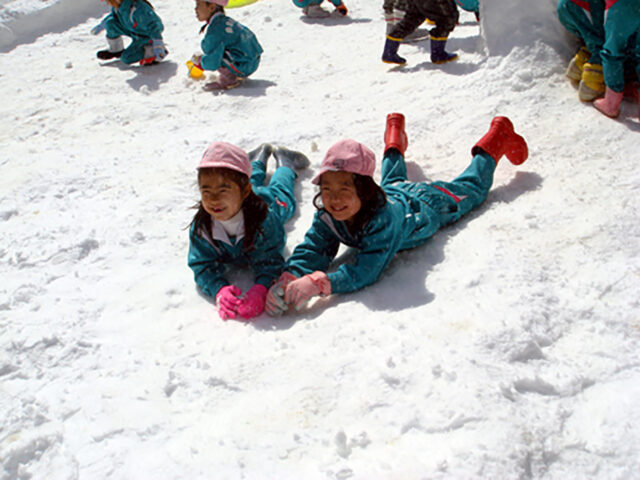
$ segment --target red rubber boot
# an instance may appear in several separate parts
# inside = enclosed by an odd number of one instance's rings
[[[387,115],[385,132],[384,134],[385,150],[384,148],[385,153],[391,148],[396,148],[403,156],[408,145],[408,138],[405,131],[405,119],[403,114],[399,113],[391,113]]]
[[[526,142],[523,137],[515,133],[512,122],[506,117],[499,116],[494,118],[491,122],[489,131],[476,143],[472,149],[472,154],[476,154],[482,151],[488,154],[494,159],[497,164],[502,156],[505,154],[512,164],[519,165],[523,163],[528,157],[528,148]]]

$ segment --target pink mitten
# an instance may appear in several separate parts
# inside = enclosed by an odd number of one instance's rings
[[[228,285],[221,288],[216,295],[216,301],[218,305],[218,310],[220,317],[224,320],[229,318],[233,319],[236,315],[238,307],[241,301],[237,296],[243,292],[236,286],[232,285]]]
[[[293,304],[295,309],[299,310],[313,297],[317,295],[321,295],[325,296],[331,294],[331,284],[326,274],[320,271],[317,271],[304,276],[291,282],[286,286],[284,300],[286,304]]]
[[[270,288],[267,295],[265,308],[267,313],[271,316],[279,316],[288,310],[288,305],[284,302],[285,288],[289,283],[297,279],[293,274],[285,271],[281,275],[277,281]]]
[[[256,284],[250,288],[241,299],[241,303],[238,305],[237,312],[241,316],[246,319],[250,319],[260,314],[264,311],[266,296],[267,298],[267,288],[260,284]]]

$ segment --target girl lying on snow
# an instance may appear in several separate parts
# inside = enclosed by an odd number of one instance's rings
[[[375,156],[371,150],[354,140],[342,140],[333,145],[326,154],[319,172],[312,181],[321,188],[314,201],[318,210],[303,242],[296,247],[279,279],[269,290],[266,302],[266,312],[273,316],[281,315],[292,306],[299,311],[313,296],[356,291],[375,282],[397,252],[422,244],[441,227],[453,223],[484,201],[492,184],[494,171],[499,160],[504,154],[515,166],[523,163],[528,155],[527,143],[515,132],[512,124],[506,116],[493,118],[489,131],[472,148],[472,162],[463,173],[451,182],[415,183],[408,181],[404,155],[408,142],[404,127],[404,115],[394,112],[387,116],[381,186],[374,182]],[[325,273],[338,251],[340,242],[358,249],[353,265],[342,264],[332,273]]]
[[[222,319],[241,317],[251,318],[263,312],[267,289],[280,274],[284,264],[282,253],[285,243],[285,234],[283,226],[292,216],[295,211],[294,182],[297,176],[294,170],[308,167],[309,161],[303,154],[279,147],[264,144],[248,154],[238,147],[224,142],[214,142],[206,150],[198,167],[198,180],[201,196],[197,211],[190,225],[188,263],[194,274],[196,283],[205,294],[216,298],[219,314]],[[226,267],[235,264],[248,265],[252,267],[256,282],[245,294],[236,286],[230,285],[224,276]],[[265,178],[268,159],[273,152],[278,166],[267,187],[263,186]]]

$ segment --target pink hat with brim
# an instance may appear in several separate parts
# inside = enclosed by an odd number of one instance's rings
[[[370,149],[356,141],[349,139],[339,141],[329,148],[322,162],[320,172],[312,179],[312,183],[319,185],[321,175],[329,171],[344,171],[366,176],[372,177],[375,169],[375,154]]]
[[[224,7],[227,6],[229,0],[203,0],[208,3],[213,3]]]
[[[252,169],[251,163],[246,152],[242,149],[234,145],[224,142],[213,142],[207,147],[199,164],[197,169],[208,168],[226,168],[234,170],[249,176],[251,175]]]

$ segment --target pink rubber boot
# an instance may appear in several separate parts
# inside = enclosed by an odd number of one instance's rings
[[[618,118],[620,111],[620,105],[624,95],[623,92],[616,92],[607,87],[606,86],[605,97],[594,101],[594,105],[597,110],[611,118]]]

